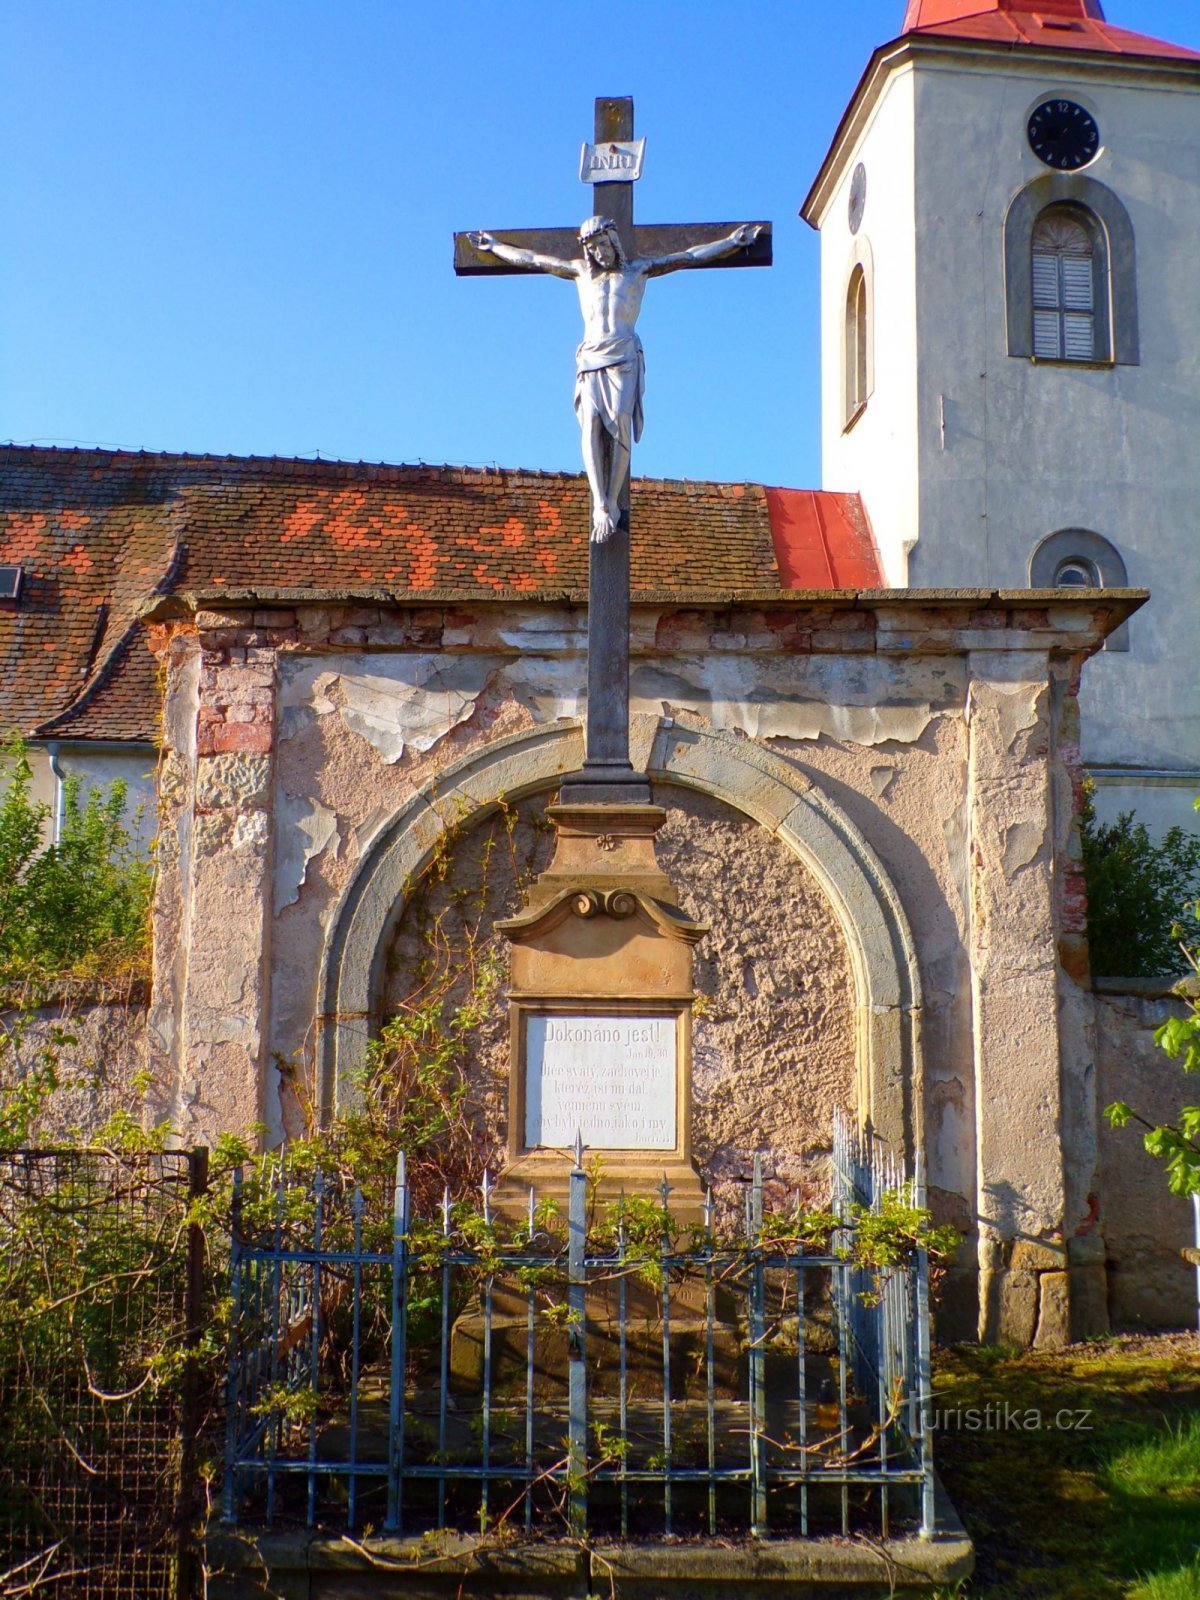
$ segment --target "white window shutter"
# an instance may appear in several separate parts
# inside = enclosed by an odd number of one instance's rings
[[[1093,307],[1093,264],[1090,258],[1065,255],[1061,258],[1063,297],[1063,308],[1069,311],[1091,311]]]
[[[1062,354],[1060,343],[1060,319],[1057,311],[1048,311],[1036,310],[1033,319],[1033,354],[1044,359],[1059,359]]]
[[[1032,271],[1033,303],[1037,307],[1058,309],[1059,304],[1059,289],[1058,256],[1035,251],[1032,256]]]
[[[1093,319],[1090,313],[1068,313],[1063,317],[1064,331],[1065,356],[1069,360],[1092,360],[1094,356],[1094,336]]]

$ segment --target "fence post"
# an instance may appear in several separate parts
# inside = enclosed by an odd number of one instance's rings
[[[410,1198],[404,1152],[397,1154],[394,1196],[391,1327],[392,1331],[392,1355],[389,1424],[388,1502],[385,1531],[400,1532],[402,1516],[401,1480],[404,1455],[404,1391],[406,1371],[406,1340],[408,1245]]]
[[[765,1275],[762,1246],[763,1204],[761,1155],[755,1152],[749,1210],[749,1245],[752,1255],[750,1322],[751,1348],[750,1352],[752,1509],[752,1532],[755,1537],[764,1537],[767,1531],[765,1376]]]
[[[929,1273],[928,1252],[923,1248],[917,1248],[914,1280],[915,1308],[915,1357],[919,1436],[918,1450],[922,1477],[920,1538],[932,1538],[936,1528],[933,1447],[931,1416],[932,1378],[929,1297]],[[914,1203],[921,1208],[927,1204],[923,1154],[918,1148],[914,1161]]]
[[[582,1163],[583,1152],[582,1139],[577,1137],[574,1164],[569,1181],[568,1234],[568,1425],[569,1448],[568,1461],[569,1525],[573,1537],[584,1538],[587,1526],[587,1384],[585,1359],[587,1180]]]
[[[225,1469],[222,1487],[221,1506],[221,1523],[232,1525],[236,1519],[236,1465],[238,1450],[238,1403],[240,1384],[239,1322],[241,1314],[242,1258],[241,1222],[242,1218],[242,1170],[239,1166],[233,1173],[230,1218],[230,1262],[231,1306],[226,1403]]]
[[[196,1490],[196,1469],[199,1397],[196,1353],[202,1334],[204,1302],[204,1232],[197,1215],[198,1203],[208,1190],[209,1151],[205,1146],[188,1152],[188,1219],[186,1231],[186,1276],[184,1290],[184,1342],[185,1360],[180,1401],[180,1469],[177,1504],[175,1582],[176,1600],[189,1600],[196,1584],[195,1535],[199,1502]]]

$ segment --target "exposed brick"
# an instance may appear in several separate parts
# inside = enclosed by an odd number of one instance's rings
[[[217,725],[211,729],[211,748],[200,752],[205,754],[235,751],[247,753],[268,753],[272,747],[272,727],[267,724],[248,722]]]

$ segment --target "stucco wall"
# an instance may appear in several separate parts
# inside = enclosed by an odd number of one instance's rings
[[[36,1124],[30,1141],[36,1144],[87,1142],[119,1110],[138,1116],[143,1099],[139,1079],[148,1067],[145,997],[139,994],[127,1002],[64,1002],[40,1009],[28,1019],[0,1011],[0,1029],[9,1037],[6,1046],[27,1069],[34,1068],[44,1051],[53,1057],[59,1085]]]
[[[898,587],[908,583],[908,551],[918,534],[917,356],[915,191],[914,80],[910,73],[898,72],[887,96],[873,106],[859,143],[835,187],[821,234],[822,483],[825,488],[860,492],[877,539],[888,583]],[[872,263],[869,314],[873,355],[874,387],[865,409],[847,429],[843,402],[846,294],[851,270],[861,243],[869,247]],[[861,159],[867,167],[866,202],[858,235],[852,235],[847,217],[852,172]]]

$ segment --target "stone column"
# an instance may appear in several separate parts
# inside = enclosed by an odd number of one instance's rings
[[[275,709],[274,648],[287,621],[274,614],[199,612],[194,637],[176,637],[169,648],[162,856],[163,874],[156,902],[156,966],[152,1018],[174,1082],[170,1119],[185,1142],[212,1141],[221,1131],[245,1132],[262,1119],[270,944],[271,799]]]
[[[968,696],[968,828],[970,891],[970,947],[976,1111],[977,1192],[980,1217],[980,1337],[988,1342],[1053,1345],[1067,1340],[1066,1255],[1062,1237],[1064,1194],[1051,750],[1051,703],[1048,656],[1043,652],[972,652]]]
[[[1084,772],[1080,744],[1078,692],[1083,659],[1077,655],[1051,660],[1052,734],[1057,901],[1057,930],[1060,1046],[1062,1066],[1065,1227],[1069,1284],[1070,1338],[1076,1340],[1109,1332],[1107,1252],[1101,1203],[1100,1142],[1102,1107],[1098,1083],[1095,1001],[1092,994],[1087,939],[1087,899],[1079,824],[1083,801]]]

